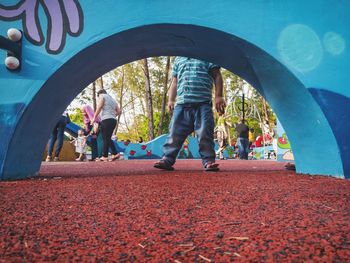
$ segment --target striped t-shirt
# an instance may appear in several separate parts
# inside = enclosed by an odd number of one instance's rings
[[[191,58],[183,57],[176,57],[172,71],[172,76],[177,77],[177,94],[176,103],[179,104],[191,103],[210,102],[212,99],[212,89],[214,81],[212,77],[209,73],[209,70],[213,68],[220,68],[217,65],[203,61]]]

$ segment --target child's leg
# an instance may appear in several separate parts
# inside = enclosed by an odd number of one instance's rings
[[[171,121],[169,130],[169,134],[163,148],[164,155],[163,159],[171,166],[175,163],[177,155],[181,148],[188,135],[193,131],[193,121],[190,115],[192,108],[185,108],[180,105],[177,105],[174,110],[173,116]]]
[[[214,122],[211,104],[204,104],[199,107],[196,114],[195,121],[195,132],[196,132],[199,144],[199,152],[201,156],[203,165],[204,165],[208,162],[215,163],[215,153],[214,146],[215,148],[214,139]]]
[[[82,157],[83,159],[83,154],[81,153],[79,153],[79,157],[75,160],[78,161],[82,161],[83,160]]]

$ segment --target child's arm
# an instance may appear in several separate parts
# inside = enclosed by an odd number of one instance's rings
[[[94,123],[97,117],[100,113],[104,105],[105,101],[104,102],[104,97],[102,96],[100,96],[98,100],[97,108],[93,118],[92,117],[91,123]]]
[[[225,113],[226,104],[225,100],[223,96],[223,79],[220,70],[220,68],[212,68],[210,72],[214,80],[215,88],[215,106],[218,113]]]
[[[170,113],[172,113],[174,109],[175,102],[177,94],[177,77],[173,76],[172,80],[171,85],[168,92],[169,99],[168,100],[168,109]]]
[[[93,127],[90,134],[93,135],[93,134],[97,135],[99,128],[99,123],[95,123],[94,122]]]

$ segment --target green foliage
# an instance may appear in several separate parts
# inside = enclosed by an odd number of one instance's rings
[[[125,140],[129,139],[132,142],[137,142],[140,136],[141,137],[142,137],[145,141],[148,135],[148,126],[147,119],[144,115],[140,114],[138,115],[134,117],[132,126],[130,127],[128,131],[119,131],[117,134],[118,139],[121,140]]]
[[[171,117],[169,113],[170,112],[166,112],[164,118],[162,128],[163,134],[167,133],[169,132],[169,128]],[[160,112],[156,112],[155,115],[155,123],[156,127],[158,127],[160,120]]]
[[[226,102],[228,103],[226,113],[228,117],[228,121],[233,125],[230,129],[230,137],[234,139],[236,138],[236,132],[234,128],[234,123],[239,123],[240,119],[242,116],[242,95],[245,94],[245,117],[246,123],[249,127],[254,129],[254,135],[256,136],[262,133],[261,126],[261,122],[263,122],[267,113],[269,123],[273,125],[275,121],[276,117],[271,108],[266,102],[266,112],[264,112],[264,98],[252,87],[242,79],[238,76],[222,68],[222,73],[224,85]]]
[[[147,141],[148,135],[148,121],[146,116],[141,114],[134,117],[133,121],[133,125],[130,127],[128,132],[118,132],[117,137],[119,138],[117,139],[125,140],[129,139],[133,142],[137,142],[140,136],[145,140],[143,141]],[[166,113],[165,116],[164,121],[162,126],[163,134],[168,133],[169,129],[168,129],[170,122],[170,118],[171,120],[169,113]],[[158,127],[159,122],[160,118],[160,112],[155,112],[154,117],[155,123],[155,127]]]
[[[72,122],[82,127],[84,126],[83,117],[83,115],[80,109],[78,108],[76,108],[74,112],[75,113],[68,115],[70,116],[71,122]]]

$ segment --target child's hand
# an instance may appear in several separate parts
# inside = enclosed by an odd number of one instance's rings
[[[174,110],[175,104],[175,102],[173,101],[169,101],[167,106],[168,108],[169,113],[172,114]]]
[[[224,114],[225,112],[226,103],[223,97],[219,96],[216,96],[215,99],[215,105],[216,109],[219,114]]]
[[[98,123],[94,123],[92,131],[95,135],[96,134],[98,133],[99,125]]]

